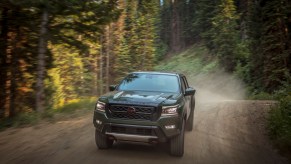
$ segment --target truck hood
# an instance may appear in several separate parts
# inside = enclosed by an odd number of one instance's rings
[[[99,100],[107,103],[114,104],[123,104],[142,105],[148,105],[153,106],[164,105],[168,105],[175,104],[181,96],[179,93],[159,92],[138,91],[113,91],[115,92],[110,92],[100,97]]]

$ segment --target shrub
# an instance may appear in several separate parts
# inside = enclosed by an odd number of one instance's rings
[[[276,98],[278,101],[278,105],[275,107],[270,111],[269,124],[269,132],[271,137],[279,147],[280,147],[284,150],[291,150],[291,86],[287,86],[287,87],[276,92]]]
[[[81,99],[72,101],[66,104],[59,108],[55,109],[56,113],[57,112],[72,113],[73,112],[76,110],[92,110],[94,109],[94,105],[96,102],[96,98],[88,98],[86,99]]]
[[[264,92],[261,92],[257,93],[254,94],[253,92],[249,97],[249,99],[254,100],[273,100],[274,98],[275,97],[271,94]]]

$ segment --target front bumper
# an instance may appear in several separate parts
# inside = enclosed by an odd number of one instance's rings
[[[122,119],[118,119],[108,118],[104,112],[96,111],[94,111],[93,123],[96,129],[97,130],[107,136],[113,139],[122,141],[145,142],[151,143],[152,142],[165,142],[172,138],[180,133],[181,122],[182,122],[179,116],[169,116],[161,117],[156,121],[138,120]],[[172,126],[172,128],[166,128],[166,126]]]

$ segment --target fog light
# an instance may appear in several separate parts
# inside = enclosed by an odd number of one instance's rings
[[[174,125],[168,125],[164,127],[167,129],[175,129],[177,127]]]
[[[98,120],[96,120],[96,123],[100,125],[102,124],[102,121]]]

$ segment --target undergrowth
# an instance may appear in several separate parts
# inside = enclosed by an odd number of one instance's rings
[[[218,67],[218,63],[216,59],[209,55],[207,50],[206,47],[196,45],[185,51],[177,55],[175,55],[167,60],[162,61],[159,65],[155,66],[154,70],[158,71],[182,73],[186,75],[194,75],[208,73],[214,70]]]
[[[277,106],[276,106],[271,109],[268,121],[269,121],[268,127],[269,133],[271,138],[279,149],[285,154],[289,155],[290,160],[291,158],[291,86],[286,85],[286,87],[280,90],[275,93],[275,97],[278,101],[278,102]]]
[[[7,118],[0,120],[0,130],[3,130],[10,127],[17,127],[29,125],[34,125],[38,123],[38,122],[42,120],[46,120],[53,121],[56,114],[61,114],[66,115],[75,113],[76,111],[85,110],[91,110],[93,111],[95,103],[96,103],[96,97],[92,97],[94,98],[89,98],[79,99],[69,102],[66,104],[58,108],[54,109],[48,109],[44,112],[40,114],[34,111],[27,112],[21,113],[16,116],[12,118]]]

